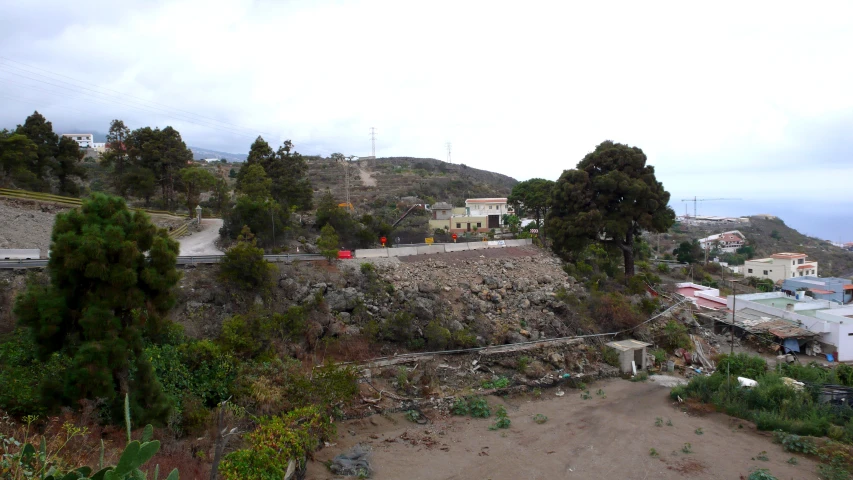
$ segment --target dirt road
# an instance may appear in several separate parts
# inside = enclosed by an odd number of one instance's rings
[[[651,382],[637,383],[617,379],[589,385],[590,399],[582,399],[578,390],[567,390],[564,397],[556,397],[554,390],[544,391],[542,399],[524,397],[504,399],[493,397],[488,400],[494,409],[504,404],[512,423],[508,430],[489,431],[495,420],[457,417],[436,417],[433,410],[424,411],[434,422],[423,426],[408,422],[401,413],[339,423],[337,445],[321,450],[309,465],[307,479],[336,479],[322,463],[360,442],[373,450],[374,479],[486,479],[497,480],[538,479],[586,479],[609,478],[632,479],[732,479],[745,478],[753,468],[766,468],[778,478],[817,479],[815,462],[802,457],[797,457],[797,466],[786,462],[793,456],[772,442],[769,434],[756,431],[753,425],[724,415],[691,416],[678,410],[668,398],[669,389]],[[545,424],[537,424],[531,418],[538,413],[549,417]],[[652,447],[658,455],[649,455]],[[657,417],[662,426],[655,426]]]
[[[186,237],[179,238],[180,246],[180,256],[207,255],[220,255],[224,253],[217,248],[214,242],[219,236],[219,230],[222,226],[224,220],[218,219],[203,219],[202,224],[203,230]]]

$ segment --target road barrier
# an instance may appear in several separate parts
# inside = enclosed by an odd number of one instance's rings
[[[264,259],[272,263],[290,263],[294,261],[312,261],[325,259],[321,254],[282,254],[280,255],[264,255]],[[33,260],[0,260],[0,269],[31,268],[47,267],[48,259]],[[224,255],[206,255],[202,256],[177,256],[176,265],[184,265],[207,264],[220,263]]]
[[[533,244],[531,239],[518,239],[516,240],[507,240],[484,242],[471,242],[463,243],[426,245],[413,247],[409,246],[405,247],[374,249],[360,249],[355,251],[354,258],[379,258],[409,256],[423,254],[450,253],[452,252],[496,248],[515,247],[529,245]]]

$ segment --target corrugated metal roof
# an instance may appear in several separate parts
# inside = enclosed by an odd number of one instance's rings
[[[653,344],[638,341],[636,340],[630,339],[628,340],[616,341],[605,344],[610,347],[621,351],[625,351],[641,349],[652,345]]]

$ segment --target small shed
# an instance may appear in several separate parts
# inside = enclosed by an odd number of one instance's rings
[[[617,351],[619,355],[619,368],[622,373],[633,373],[632,365],[632,361],[635,362],[638,371],[647,369],[647,361],[646,357],[647,347],[652,344],[631,339],[629,340],[615,341],[607,343],[606,346]]]

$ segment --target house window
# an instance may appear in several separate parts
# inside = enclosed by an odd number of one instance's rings
[[[480,228],[481,226],[481,222],[477,222],[477,227]]]
[[[766,270],[764,270],[763,273],[763,275],[768,275],[768,271]]]
[[[488,208],[490,209],[488,210],[490,210],[494,209],[493,208],[490,204]]]
[[[456,223],[456,227],[457,229],[461,228],[461,223]]]
[[[798,263],[801,264],[805,263],[804,262],[804,259],[799,259]]]
[[[748,273],[753,273],[753,269],[748,269]]]

